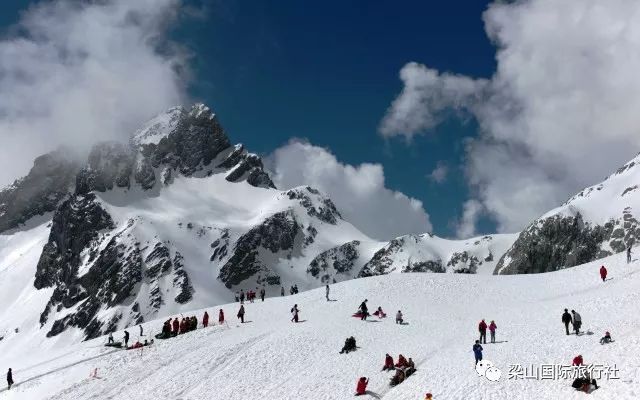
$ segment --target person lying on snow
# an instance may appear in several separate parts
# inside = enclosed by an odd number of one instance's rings
[[[366,388],[369,381],[366,377],[361,377],[358,381],[356,391],[356,395],[362,395],[366,394]]]
[[[586,393],[590,393],[594,390],[598,389],[598,386],[596,380],[591,378],[588,372],[585,371],[584,375],[575,379],[572,384],[572,387],[579,391],[582,391]]]
[[[384,313],[381,307],[378,307],[376,311],[372,314],[380,318],[386,318],[386,313]]]
[[[394,365],[393,358],[387,353],[385,357],[385,362],[382,371],[391,370],[395,369],[394,368]]]
[[[352,336],[345,340],[345,342],[344,346],[339,354],[348,353],[351,351],[355,351],[357,348],[356,343],[356,339]]]
[[[604,336],[600,339],[600,344],[605,344],[613,342],[611,337],[610,332],[607,331]]]

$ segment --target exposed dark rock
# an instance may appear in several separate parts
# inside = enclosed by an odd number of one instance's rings
[[[273,253],[277,253],[281,251],[287,251],[289,257],[300,229],[292,210],[287,210],[273,215],[257,226],[253,228],[243,235],[237,241],[232,255],[221,269],[218,278],[229,288],[267,268],[258,256],[260,249],[266,249]]]
[[[441,260],[431,260],[412,263],[406,266],[402,271],[406,273],[415,272],[431,272],[442,273],[446,272]]]
[[[454,272],[461,273],[470,273],[475,274],[478,267],[481,263],[476,256],[470,256],[466,250],[462,252],[455,252],[447,263],[447,267],[451,267]],[[437,272],[445,272],[443,271],[434,271]]]
[[[182,255],[177,251],[173,262],[174,268],[174,272],[173,287],[179,290],[179,292],[175,299],[176,302],[182,304],[189,302],[193,297],[194,290],[190,282],[189,276],[184,268],[183,259]]]
[[[579,213],[574,217],[557,215],[543,220],[537,221],[520,234],[518,238],[506,254],[501,258],[496,267],[495,273],[506,274],[539,273],[557,270],[589,262],[595,259],[600,252],[600,245],[612,232],[611,228],[599,226],[593,226],[584,222],[582,217]]]
[[[45,246],[37,266],[34,285],[38,289],[53,286],[59,283],[71,283],[75,277],[80,260],[80,253],[96,238],[99,231],[103,229],[113,228],[113,222],[110,216],[99,204],[95,199],[95,195],[87,194],[72,197],[62,203],[53,218],[51,229],[48,242]]]
[[[76,175],[80,168],[80,163],[75,160],[75,156],[71,155],[68,150],[60,149],[36,158],[28,175],[16,181],[6,188],[0,190],[0,232],[18,227],[34,217],[55,210],[62,200],[66,198],[73,190]]]
[[[360,245],[360,241],[355,240],[323,252],[316,256],[309,265],[307,272],[308,273],[317,278],[323,273],[323,275],[329,274],[328,270],[331,268],[337,273],[346,273],[352,270],[354,263],[359,258],[359,253],[358,249]]]
[[[330,199],[322,197],[318,191],[310,187],[303,188],[297,188],[286,191],[286,194],[290,200],[299,200],[299,202],[306,210],[309,216],[317,218],[327,223],[335,225],[338,218],[342,218],[336,207]],[[319,199],[321,204],[319,207],[315,207],[311,195],[315,196]]]

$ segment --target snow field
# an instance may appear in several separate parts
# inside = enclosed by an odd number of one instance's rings
[[[159,341],[145,350],[115,351],[102,347],[106,337],[45,352],[24,350],[24,358],[13,360],[14,378],[20,384],[9,392],[0,392],[0,399],[245,399],[250,398],[287,399],[352,399],[357,377],[368,376],[373,397],[388,399],[422,399],[427,391],[433,392],[435,399],[582,399],[586,394],[573,391],[568,380],[507,380],[509,365],[569,364],[575,355],[582,354],[587,364],[618,365],[620,379],[598,382],[603,387],[589,396],[594,399],[634,399],[640,397],[640,356],[633,351],[640,348],[640,323],[635,316],[640,295],[640,264],[625,264],[624,254],[582,266],[548,274],[515,276],[494,276],[439,274],[395,274],[340,283],[331,286],[331,303],[324,300],[324,288],[246,305],[246,324],[238,324],[236,317],[238,304],[223,305],[229,325],[201,329],[170,340]],[[484,345],[484,356],[503,371],[501,382],[491,382],[476,375],[471,347],[477,336],[477,325],[481,318],[497,322],[497,343]],[[387,351],[397,360],[399,352],[415,360],[418,372],[396,388],[390,389],[387,383],[392,374],[380,372]],[[564,308],[575,309],[583,316],[583,330],[594,334],[566,336],[560,318]],[[371,311],[381,305],[389,317],[379,322],[375,317],[364,322],[350,316],[366,297]],[[338,354],[346,337],[356,336],[359,349],[347,355]],[[146,334],[159,332],[163,319],[144,324]],[[302,323],[291,323],[289,310],[297,302]],[[599,279],[598,268],[602,263],[608,267],[611,279],[604,283]],[[607,329],[616,341],[603,347],[597,342]],[[398,309],[402,310],[409,325],[395,325],[393,316]],[[208,309],[212,321],[217,319],[218,306]],[[97,367],[100,380],[87,377]],[[138,327],[130,327],[132,338],[137,338]],[[195,314],[201,321],[200,310],[186,315]]]

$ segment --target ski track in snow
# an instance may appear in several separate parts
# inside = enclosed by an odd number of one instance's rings
[[[618,365],[620,379],[598,382],[603,387],[590,395],[590,399],[635,399],[640,397],[640,357],[632,350],[640,347],[640,323],[635,317],[640,297],[639,263],[628,264],[621,254],[581,266],[547,274],[510,276],[492,276],[444,274],[399,274],[349,281],[332,285],[330,303],[324,299],[324,288],[292,296],[268,298],[265,302],[246,303],[248,323],[240,324],[234,319],[238,304],[222,306],[227,317],[233,316],[224,327],[217,325],[166,340],[156,340],[154,345],[140,350],[112,350],[100,347],[106,338],[80,343],[64,343],[50,351],[31,350],[25,347],[23,359],[13,359],[15,388],[0,392],[0,399],[72,399],[119,400],[174,399],[178,400],[246,398],[332,400],[353,398],[357,377],[370,377],[368,398],[393,399],[420,399],[430,390],[436,399],[461,400],[512,399],[583,399],[586,394],[573,391],[568,380],[507,380],[509,365],[570,364],[574,355],[583,354],[586,364]],[[477,336],[477,324],[481,318],[497,320],[497,343],[484,345],[484,358],[493,361],[503,374],[501,382],[491,382],[476,375],[471,347]],[[397,360],[399,352],[417,363],[417,372],[395,388],[388,387],[391,372],[380,372],[387,351]],[[575,309],[583,316],[583,329],[594,334],[566,336],[560,318],[564,308]],[[350,316],[365,297],[373,310],[382,305],[389,317],[376,322],[363,322]],[[352,335],[356,337],[359,349],[351,354],[338,354],[345,338]],[[302,323],[291,323],[289,309],[295,302],[299,305]],[[143,324],[148,335],[160,331],[163,319]],[[611,330],[615,342],[602,347],[598,342],[605,330]],[[396,325],[394,319],[396,310],[401,308],[409,325]],[[598,268],[604,263],[612,280],[600,282]],[[88,377],[94,368],[98,368],[98,379]],[[218,307],[207,309],[214,320]],[[189,314],[202,317],[202,309]]]

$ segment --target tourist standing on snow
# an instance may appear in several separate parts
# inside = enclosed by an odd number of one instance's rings
[[[329,301],[329,298],[330,288],[328,284],[326,286],[326,300]]]
[[[285,290],[283,286],[281,286],[281,296],[284,297],[285,295]]]
[[[179,332],[179,328],[180,324],[178,318],[174,318],[172,325],[172,334],[173,336],[177,336]]]
[[[576,333],[576,335],[578,335],[582,323],[580,314],[578,313],[574,310],[572,310],[573,320],[573,326]]]
[[[491,343],[495,343],[495,334],[497,327],[498,326],[494,323],[496,322],[492,320],[489,326],[490,335],[491,339]]]
[[[244,318],[245,312],[244,305],[241,305],[241,306],[238,312],[237,316],[240,320],[241,318],[241,323],[244,323]]]
[[[606,279],[607,275],[607,270],[603,264],[600,269],[600,275],[602,279],[603,283]]]
[[[264,290],[264,286],[260,291],[260,293],[261,301],[264,302],[265,297],[266,293],[265,288]]]
[[[299,317],[298,312],[299,314],[299,310],[296,303],[292,309],[291,308],[291,312],[293,315],[291,321],[296,323],[300,320],[298,320]]]
[[[6,390],[10,390],[12,385],[14,384],[14,382],[12,376],[12,370],[13,369],[9,368],[7,374],[7,379],[8,389]]]
[[[631,256],[632,252],[631,247],[630,245],[627,250],[627,263],[630,263],[631,261]]]
[[[125,347],[128,347],[129,336],[129,332],[125,330],[124,333],[124,337]]]
[[[235,294],[235,301],[238,302],[240,301],[239,296],[239,291],[236,291]]]
[[[368,300],[366,298],[361,304],[359,308],[360,313],[362,314],[361,319],[362,320],[366,320],[366,319],[368,315],[368,311],[367,304],[366,304]]]
[[[476,341],[473,347],[473,350],[475,358],[475,362],[476,364],[483,359],[483,357],[482,353],[483,349],[481,345],[479,340],[476,340]]]
[[[221,326],[224,322],[224,313],[222,309],[220,309],[219,314],[219,323]]]
[[[143,329],[142,325],[139,325],[139,329],[140,333],[139,336],[144,336],[143,333]]]
[[[402,324],[403,322],[403,315],[401,311],[399,309],[396,314],[396,324]]]
[[[358,382],[357,385],[356,391],[356,395],[362,395],[366,394],[366,388],[369,381],[366,377],[361,377]]]
[[[111,333],[109,333],[108,340],[108,344],[110,344],[114,343],[113,334]]]
[[[243,290],[241,290],[240,293],[240,303],[243,304],[244,304],[245,295]]]
[[[480,322],[478,327],[480,335],[480,341],[486,344],[486,335],[487,325],[484,319],[483,318],[481,322]]]
[[[206,328],[208,327],[209,316],[207,311],[204,312],[202,323],[203,321],[203,327]]]
[[[570,334],[569,329],[569,324],[574,322],[573,321],[571,314],[569,314],[568,309],[565,308],[562,317],[562,322],[564,323],[566,331],[566,335],[568,335]]]

